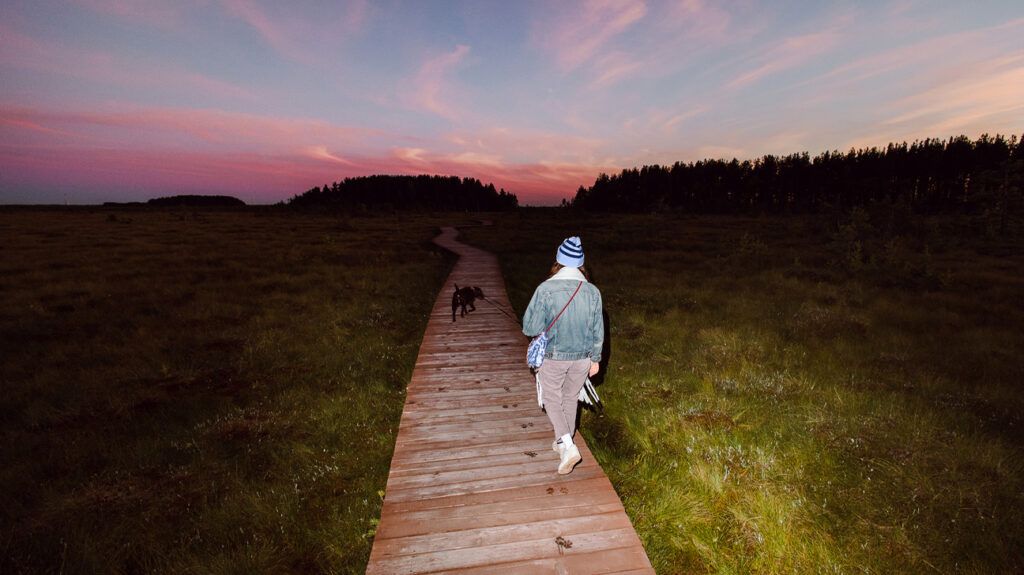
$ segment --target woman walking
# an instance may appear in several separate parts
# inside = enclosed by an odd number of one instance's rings
[[[550,277],[538,286],[524,315],[523,333],[532,337],[546,330],[548,341],[543,362],[539,370],[539,379],[545,410],[554,427],[556,439],[552,448],[560,454],[559,474],[568,474],[581,459],[579,451],[573,442],[579,394],[587,378],[598,374],[604,336],[604,327],[601,294],[597,287],[589,282],[584,266],[584,255],[580,238],[576,236],[565,239],[558,249]]]

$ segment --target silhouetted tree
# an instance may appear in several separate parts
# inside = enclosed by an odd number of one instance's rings
[[[587,210],[637,212],[670,210],[697,213],[813,213],[828,207],[841,210],[881,203],[904,206],[916,213],[978,213],[986,209],[1006,214],[1007,222],[1012,221],[1024,163],[1024,138],[983,135],[974,142],[965,136],[889,144],[883,148],[852,149],[847,152],[826,151],[812,158],[806,152],[784,156],[767,155],[751,161],[712,159],[686,163],[678,162],[669,167],[655,165],[622,170],[618,175],[600,174],[591,187],[580,187],[570,205]]]
[[[483,185],[478,179],[453,176],[424,175],[410,176],[375,175],[366,177],[348,178],[320,188],[315,187],[290,199],[287,205],[302,208],[322,208],[342,210],[383,208],[405,210],[501,211],[515,209],[518,205],[517,197],[503,189],[497,192],[493,184]]]
[[[220,195],[178,195],[166,197],[156,198],[148,200],[146,204],[150,206],[162,206],[160,207],[173,206],[206,207],[229,207],[246,206],[245,202],[232,196]]]

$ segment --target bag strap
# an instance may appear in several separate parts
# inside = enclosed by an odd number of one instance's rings
[[[576,289],[572,295],[563,307],[561,311],[556,316],[543,332],[544,333],[548,332],[569,305],[582,286],[583,281],[580,282]]]

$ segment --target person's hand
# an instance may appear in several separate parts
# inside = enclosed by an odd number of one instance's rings
[[[599,372],[600,368],[600,364],[592,361],[591,366],[589,372],[589,376],[592,377],[596,375]]]

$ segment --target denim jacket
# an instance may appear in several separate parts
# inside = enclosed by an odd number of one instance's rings
[[[553,276],[537,287],[523,318],[523,333],[531,337],[539,335],[556,316],[579,286],[579,291],[561,316],[548,333],[549,340],[544,359],[565,360],[576,360],[590,357],[592,362],[600,362],[604,337],[604,325],[601,294],[597,287],[586,281],[577,268],[563,268]]]

